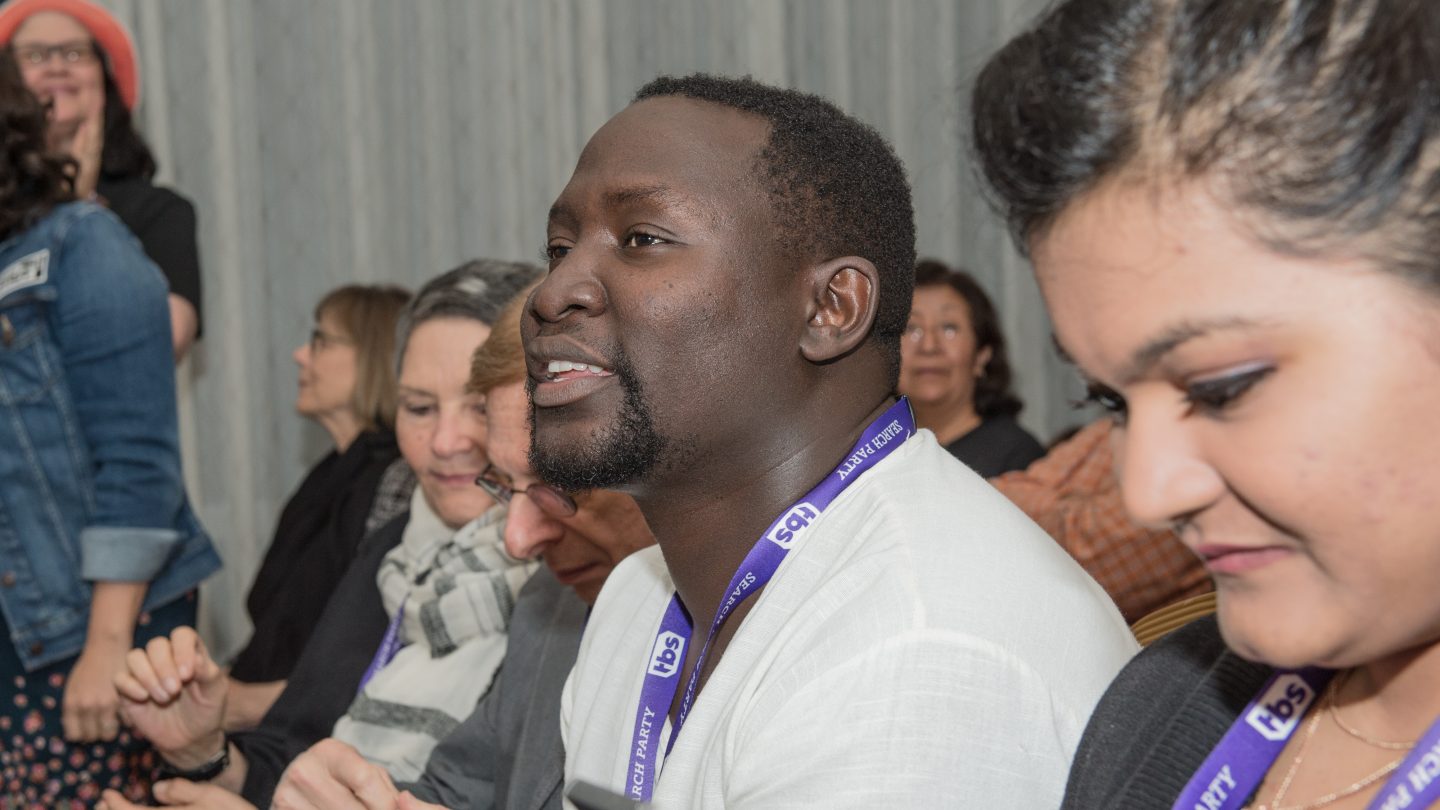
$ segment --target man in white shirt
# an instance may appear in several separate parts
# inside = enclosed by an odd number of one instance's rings
[[[533,295],[524,322],[535,430],[530,459],[539,476],[562,489],[617,488],[634,495],[660,543],[617,567],[596,602],[561,706],[567,778],[668,808],[829,807],[1041,807],[1058,805],[1071,755],[1095,702],[1136,646],[1107,596],[1039,528],[920,430],[894,391],[913,280],[914,227],[905,173],[883,138],[817,97],[730,78],[659,78],[592,137],[548,219],[549,275]]]

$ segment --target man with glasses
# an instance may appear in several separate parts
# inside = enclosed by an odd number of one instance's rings
[[[559,733],[560,695],[577,652],[585,618],[611,569],[628,555],[655,542],[633,498],[617,492],[593,490],[573,496],[536,480],[527,460],[530,433],[516,310],[501,317],[487,343],[477,352],[470,387],[486,396],[489,463],[476,483],[509,508],[505,533],[506,551],[520,559],[543,558],[549,571],[535,574],[520,594],[512,615],[506,659],[493,687],[470,717],[435,748],[418,783],[406,786],[418,799],[451,808],[492,807],[516,810],[559,810],[564,756]],[[358,799],[367,807],[390,807],[399,792],[383,769],[367,762],[350,746],[327,738],[294,761],[276,791],[273,805],[279,809],[343,806]],[[424,807],[423,803],[409,799],[401,806]]]

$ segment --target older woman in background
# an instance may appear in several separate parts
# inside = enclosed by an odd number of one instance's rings
[[[1440,400],[1440,18],[1433,3],[1416,0],[1068,0],[1003,49],[983,71],[974,95],[975,135],[983,166],[1020,245],[1031,257],[1061,345],[1091,382],[1092,394],[1117,420],[1116,458],[1125,502],[1137,519],[1172,528],[1206,564],[1217,584],[1218,618],[1193,623],[1146,650],[1124,670],[1096,710],[1073,764],[1066,808],[1420,808],[1440,803],[1440,496],[1440,435],[1433,427]]]
[[[931,430],[947,450],[982,476],[989,477],[1024,468],[1045,453],[1038,441],[1014,421],[1023,404],[1011,389],[1011,374],[1004,337],[994,306],[979,284],[968,274],[930,259],[918,262],[911,314],[902,345],[901,393],[909,397],[918,425]]]
[[[282,510],[273,538],[246,602],[255,631],[229,671],[234,683],[227,706],[227,727],[234,729],[254,726],[281,690],[337,583],[350,565],[366,532],[388,521],[406,508],[415,480],[400,457],[393,429],[397,401],[394,354],[397,321],[410,293],[397,287],[351,285],[331,291],[317,304],[309,340],[293,352],[299,371],[296,411],[326,429],[334,448],[312,468]]]
[[[97,199],[111,209],[140,241],[147,255],[158,265],[169,283],[169,316],[174,357],[177,361],[185,355],[201,330],[201,285],[194,205],[170,189],[152,185],[157,165],[151,150],[133,125],[132,115],[140,98],[141,79],[132,35],[108,10],[87,0],[12,0],[0,8],[0,43],[9,47],[28,87],[48,106],[48,147],[76,160],[76,196]]]
[[[436,741],[473,711],[504,655],[509,615],[516,594],[536,565],[520,563],[502,551],[506,510],[474,483],[487,464],[483,398],[467,389],[470,361],[508,300],[540,273],[534,266],[477,260],[434,279],[418,292],[400,318],[397,435],[400,451],[419,479],[409,510],[366,539],[354,564],[334,592],[283,692],[255,730],[227,735],[222,728],[229,683],[188,627],[129,655],[127,672],[119,678],[127,719],[158,748],[169,775],[216,784],[264,808],[288,762],[322,737],[334,735],[401,778],[417,778]]]

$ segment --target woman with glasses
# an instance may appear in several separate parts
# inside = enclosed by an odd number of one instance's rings
[[[226,736],[222,725],[230,684],[191,629],[184,628],[145,649],[132,650],[120,685],[127,720],[156,746],[168,775],[215,784],[265,808],[288,762],[322,737],[335,736],[402,779],[417,778],[438,739],[472,712],[503,658],[510,610],[521,586],[537,566],[505,555],[502,534],[507,512],[476,481],[488,464],[483,398],[467,389],[471,357],[508,301],[540,273],[531,265],[476,260],[427,283],[403,311],[398,325],[398,407],[394,425],[400,452],[419,480],[406,512],[368,537],[329,601],[282,693],[256,729]]]
[[[181,360],[200,333],[201,287],[194,206],[183,197],[151,182],[158,168],[152,152],[133,125],[132,116],[140,97],[141,82],[133,39],[123,24],[102,7],[86,0],[11,0],[0,7],[0,45],[8,46],[30,90],[49,108],[48,146],[76,160],[76,193],[79,198],[93,198],[109,207],[139,240],[147,255],[158,265],[169,283],[169,315],[175,361]]]
[[[313,467],[282,509],[272,540],[246,601],[254,632],[229,672],[234,681],[227,706],[226,726],[235,729],[254,726],[280,692],[333,590],[354,558],[362,537],[406,509],[415,480],[401,459],[393,430],[396,401],[394,351],[397,322],[410,294],[398,287],[349,285],[328,293],[315,308],[315,324],[308,341],[292,353],[299,370],[295,411],[325,428],[334,448]]]
[[[154,752],[120,727],[114,677],[130,648],[195,620],[194,588],[221,563],[186,498],[179,454],[174,372],[167,324],[165,280],[110,211],[74,198],[69,161],[45,150],[45,111],[23,84],[14,63],[0,58],[0,233],[0,807],[89,807],[106,787],[143,794]]]
[[[972,276],[931,259],[918,262],[910,317],[902,342],[902,367],[899,390],[909,398],[919,427],[930,429],[949,452],[985,478],[1024,468],[1045,453],[1038,441],[1015,421],[1023,402],[1011,391],[1011,372],[996,310],[988,297]]]

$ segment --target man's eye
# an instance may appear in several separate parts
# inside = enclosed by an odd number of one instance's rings
[[[1190,382],[1185,387],[1185,401],[1196,411],[1209,414],[1217,414],[1232,406],[1257,383],[1270,374],[1274,369],[1268,366],[1247,369],[1221,377]]]
[[[666,243],[665,240],[660,237],[644,232],[637,231],[629,234],[625,239],[623,243],[623,247],[631,248],[648,247]]]
[[[568,255],[571,248],[567,245],[559,244],[547,244],[542,250],[542,257],[544,261],[551,262],[556,262]]]

